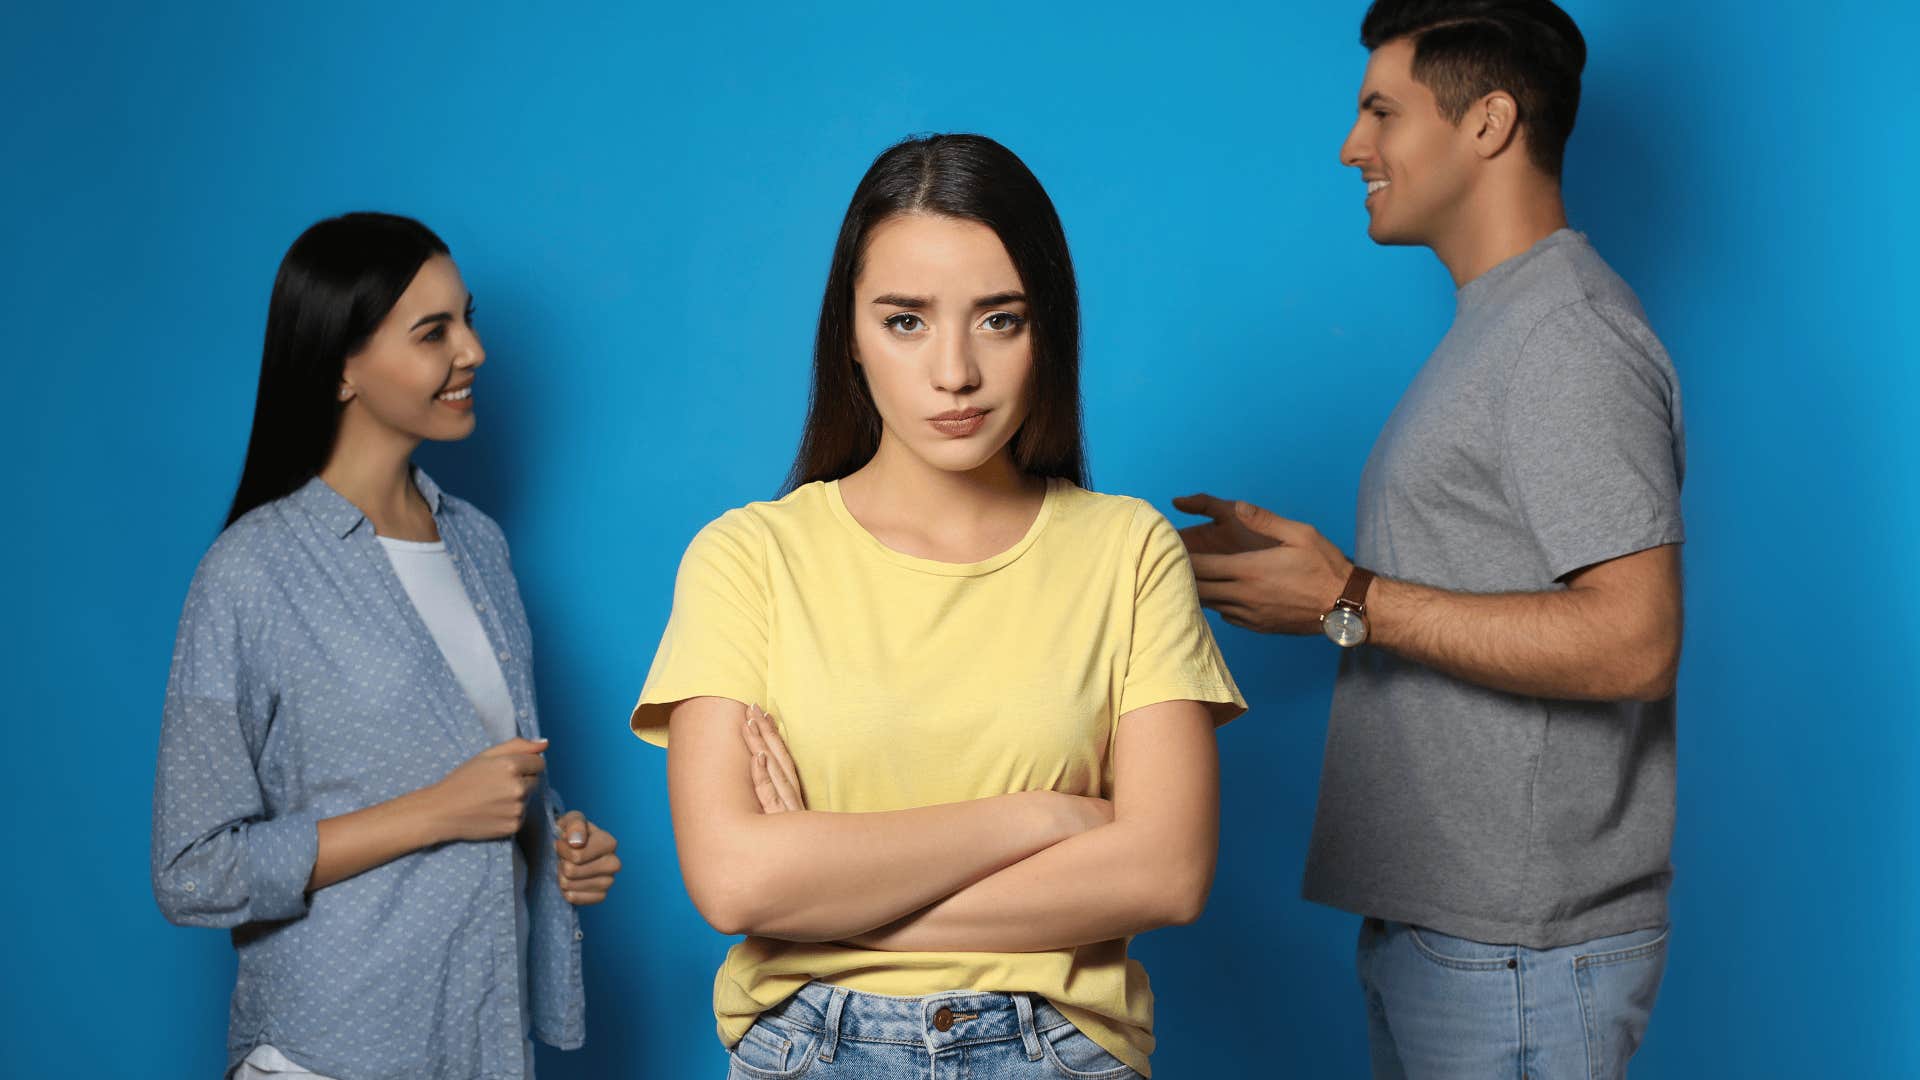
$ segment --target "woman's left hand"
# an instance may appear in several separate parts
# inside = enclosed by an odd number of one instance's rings
[[[806,810],[806,805],[801,791],[796,767],[771,717],[757,706],[749,706],[747,720],[741,731],[750,752],[751,781],[763,813],[770,814]]]
[[[558,819],[555,847],[559,857],[558,870],[559,885],[567,901],[577,907],[603,902],[622,864],[616,854],[617,840],[612,834],[593,825],[579,811],[571,811]]]

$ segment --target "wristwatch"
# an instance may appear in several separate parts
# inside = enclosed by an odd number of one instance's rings
[[[1366,594],[1375,577],[1374,573],[1355,565],[1342,594],[1331,609],[1321,616],[1322,629],[1327,639],[1344,648],[1351,648],[1364,643],[1369,638],[1369,627],[1365,611]]]

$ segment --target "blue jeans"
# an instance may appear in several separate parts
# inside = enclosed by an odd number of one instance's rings
[[[1595,1080],[1625,1077],[1628,1061],[1642,1040],[1664,971],[1668,932],[1664,925],[1548,950],[1481,943],[1414,926],[1368,918],[1361,927],[1357,964],[1368,1007],[1373,1076],[1378,1080],[1434,1080],[1508,1078],[1515,1080]]]
[[[925,997],[902,998],[859,993],[815,982],[760,1016],[732,1052],[729,1080],[793,1080],[802,1076],[836,1080],[962,1080],[1025,1080],[1139,1080],[1138,1074],[1100,1048],[1039,995],[953,991]]]

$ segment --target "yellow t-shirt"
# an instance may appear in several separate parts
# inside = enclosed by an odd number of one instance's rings
[[[1044,788],[1093,797],[1111,795],[1111,747],[1121,714],[1155,703],[1182,699],[1213,703],[1220,723],[1246,709],[1201,612],[1191,567],[1177,532],[1151,505],[1053,480],[1029,532],[1008,550],[976,564],[951,564],[912,557],[884,546],[847,512],[836,483],[809,483],[781,500],[732,510],[704,528],[688,548],[679,570],[672,614],[630,724],[641,739],[665,746],[670,706],[691,697],[714,696],[762,706],[778,723],[796,764],[809,809],[842,812],[890,811]],[[1036,953],[901,953],[749,937],[731,949],[715,981],[715,1008],[722,1042],[736,1043],[758,1015],[812,980],[883,995],[917,996],[958,989],[1041,994],[1098,1044],[1144,1075],[1152,1047],[1152,996],[1143,967],[1127,958],[1125,939]]]

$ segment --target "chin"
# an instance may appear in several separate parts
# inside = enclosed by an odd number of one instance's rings
[[[1006,446],[1007,440],[988,441],[976,437],[972,439],[938,443],[917,448],[919,457],[930,466],[947,473],[960,474],[970,473],[992,462]]]

